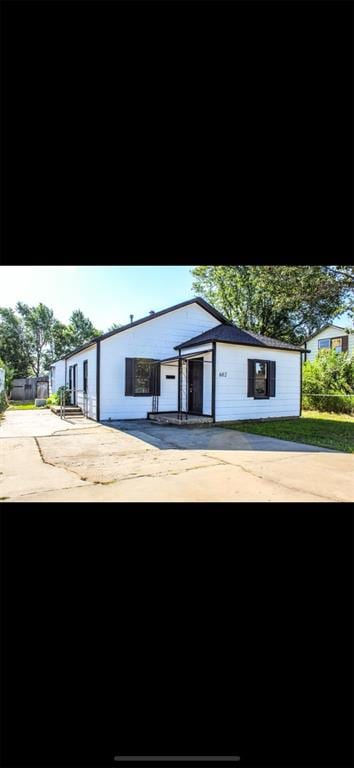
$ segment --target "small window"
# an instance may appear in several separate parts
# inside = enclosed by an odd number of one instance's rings
[[[154,360],[141,358],[126,358],[126,385],[125,394],[132,396],[148,396],[160,394],[160,367],[159,362]]]
[[[255,362],[254,390],[254,397],[267,397],[268,393],[268,367],[267,362],[263,361],[264,362]]]
[[[268,399],[271,397],[275,397],[276,391],[276,365],[275,361],[270,361],[250,359],[248,361],[248,389],[247,396],[256,399]]]
[[[135,359],[134,382],[134,394],[148,395],[152,394],[152,380],[151,382],[152,367],[150,361],[142,359]]]
[[[87,394],[88,392],[88,362],[86,359],[83,363],[83,390],[84,394]]]
[[[335,338],[331,339],[331,345],[332,349],[334,349],[336,353],[340,353],[342,350],[342,339],[340,338]]]
[[[321,349],[330,348],[330,340],[329,338],[327,339],[322,339],[318,340],[318,348]]]

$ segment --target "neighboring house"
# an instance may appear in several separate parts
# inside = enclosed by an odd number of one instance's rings
[[[348,352],[353,355],[354,347],[354,335],[353,331],[350,333],[343,328],[329,323],[307,339],[304,345],[307,349],[307,345],[310,341],[311,351],[307,351],[305,355],[305,360],[313,362],[321,349],[334,349],[338,352]]]
[[[153,411],[209,415],[215,422],[283,416],[298,416],[301,408],[301,354],[305,350],[297,346],[242,330],[228,321],[215,309],[203,299],[198,297],[158,312],[99,336],[51,366],[51,376],[53,392],[66,383],[71,389],[71,402],[80,406],[89,417],[102,421],[118,419],[146,419]]]

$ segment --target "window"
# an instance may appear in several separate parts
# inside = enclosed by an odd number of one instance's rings
[[[334,352],[340,353],[342,350],[342,338],[335,338],[331,339],[331,347],[336,351]]]
[[[267,362],[255,362],[255,374],[254,397],[266,397],[268,393],[268,367]]]
[[[148,395],[152,394],[152,367],[150,362],[146,360],[142,359],[135,359],[135,368],[134,372],[135,376],[134,385],[134,394],[138,394]]]
[[[160,367],[159,362],[151,359],[139,358],[126,358],[126,385],[125,392],[126,396],[148,396],[160,394]]]
[[[84,394],[87,394],[88,392],[88,362],[86,359],[83,363],[83,390]]]
[[[318,350],[325,349],[334,349],[337,353],[344,352],[348,350],[348,335],[345,336],[323,339],[318,340]]]
[[[256,360],[250,359],[248,362],[248,389],[247,396],[256,399],[269,399],[269,397],[275,397],[276,385],[276,365],[275,361]]]

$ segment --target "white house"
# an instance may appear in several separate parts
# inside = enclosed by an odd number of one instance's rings
[[[338,352],[349,352],[349,354],[353,354],[354,348],[354,333],[353,331],[349,333],[342,327],[331,324],[328,324],[307,339],[304,345],[306,349],[309,342],[312,350],[305,353],[305,360],[313,362],[321,349],[334,349]]]
[[[51,366],[52,391],[65,384],[71,389],[71,403],[80,406],[89,417],[99,421],[127,419],[145,419],[156,413],[190,414],[210,417],[215,422],[256,418],[298,416],[301,410],[301,355],[305,350],[297,346],[242,330],[228,321],[204,299],[198,297],[155,313],[97,337]]]

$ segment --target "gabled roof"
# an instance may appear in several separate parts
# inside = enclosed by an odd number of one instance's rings
[[[93,338],[88,342],[82,346],[77,348],[64,357],[67,359],[99,341],[101,341],[114,335],[120,333],[161,316],[192,304],[196,303],[210,314],[223,323],[228,323],[227,319],[217,310],[213,307],[201,297],[195,297],[195,298],[188,300],[160,311],[154,313],[114,330]]]
[[[245,331],[230,323],[222,323],[214,328],[188,340],[173,348],[178,349],[182,349],[188,347],[192,347],[199,344],[216,341],[225,343],[282,349],[286,349],[298,351],[306,351],[302,347],[278,340],[257,334],[251,331]]]
[[[333,327],[343,331],[346,333],[346,329],[344,328],[331,323],[328,323],[314,333],[310,336],[306,338],[306,342],[312,339],[320,333],[328,328]]]

